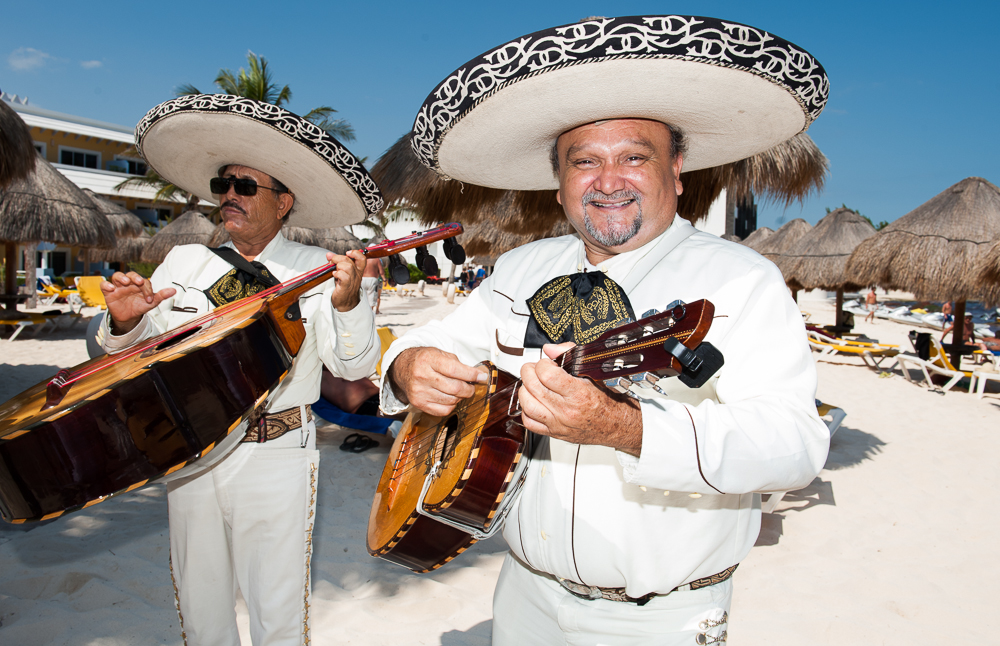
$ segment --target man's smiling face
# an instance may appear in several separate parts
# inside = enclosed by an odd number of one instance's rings
[[[683,161],[681,156],[671,157],[671,136],[669,128],[661,122],[638,119],[621,119],[588,124],[563,133],[557,141],[560,187],[557,197],[569,220],[585,240],[589,260],[598,262],[614,255],[641,247],[667,229],[672,223],[682,186],[678,179]]]

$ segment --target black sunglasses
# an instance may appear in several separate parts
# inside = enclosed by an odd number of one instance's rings
[[[284,193],[285,191],[280,189],[261,186],[253,179],[230,177],[214,177],[210,179],[210,189],[213,194],[220,195],[224,195],[228,193],[230,185],[234,188],[236,194],[243,196],[251,196],[256,195],[258,188],[261,188],[279,193]]]

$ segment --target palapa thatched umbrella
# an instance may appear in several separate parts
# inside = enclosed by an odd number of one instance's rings
[[[840,328],[842,317],[843,293],[845,289],[855,289],[865,284],[854,282],[848,278],[845,270],[848,259],[860,243],[877,233],[870,222],[852,210],[842,207],[833,211],[820,220],[814,228],[804,234],[794,246],[778,257],[776,262],[788,284],[796,284],[805,289],[822,289],[836,292],[836,316],[834,326]]]
[[[754,249],[766,258],[777,264],[780,257],[795,246],[804,235],[812,230],[812,226],[803,219],[797,218],[786,223],[765,240],[757,244]],[[792,292],[793,298],[797,303],[797,295],[802,286],[794,281],[788,281],[786,276],[786,283]]]
[[[119,205],[95,193],[89,189],[82,190],[91,199],[99,211],[105,215],[111,224],[116,238],[127,238],[140,236],[144,230],[143,222],[138,216]]]
[[[112,249],[100,249],[90,251],[90,259],[99,262],[116,262],[121,263],[124,272],[128,263],[141,261],[146,246],[153,237],[144,230],[137,236],[118,238],[116,246]]]
[[[33,277],[35,273],[35,252],[38,242],[43,241],[74,246],[97,248],[112,248],[116,244],[112,225],[85,193],[42,158],[38,156],[33,172],[26,178],[12,182],[0,197],[0,240],[7,243],[6,260],[6,294],[16,294],[16,243],[26,243],[26,276]],[[31,288],[29,306],[33,305],[34,292]],[[28,285],[33,285],[33,279],[29,279]]]
[[[315,229],[318,239],[315,245],[341,255],[346,254],[347,251],[357,249],[363,249],[365,244],[344,227],[333,227],[324,229]]]
[[[371,174],[381,188],[387,205],[404,201],[428,224],[444,221],[458,221],[465,224],[487,221],[505,231],[524,235],[545,234],[566,217],[555,199],[555,191],[508,191],[443,180],[417,160],[410,146],[409,136],[403,136],[373,166]],[[727,189],[732,200],[743,199],[753,193],[764,198],[790,203],[822,187],[828,167],[827,160],[807,135],[801,134],[788,141],[751,158],[720,167],[681,174],[684,191],[679,200],[678,213],[693,223],[707,216],[711,204]]]
[[[480,264],[484,264],[481,259],[495,259],[507,252],[522,245],[544,238],[571,234],[575,232],[569,222],[564,219],[559,222],[549,231],[542,234],[516,234],[503,231],[486,223],[480,223],[464,226],[464,231],[461,238],[463,247],[468,257],[475,257]]]
[[[216,227],[201,213],[196,211],[189,211],[180,215],[153,236],[147,244],[142,255],[142,261],[160,263],[174,246],[189,244],[209,244]]]
[[[904,289],[913,293],[918,300],[955,300],[955,333],[953,337],[953,362],[959,360],[966,299],[992,300],[990,286],[980,280],[980,264],[994,241],[1000,236],[1000,189],[985,179],[970,177],[955,184],[884,228],[877,236],[857,249],[849,265],[850,279],[861,285],[876,284],[889,289]]]
[[[754,231],[740,243],[753,249],[759,251],[758,247],[776,233],[771,229],[767,227],[762,227]]]
[[[1000,303],[1000,238],[997,238],[979,262],[977,272],[978,280],[982,282],[984,291],[983,299],[989,305],[994,306]]]
[[[107,249],[85,249],[83,259],[86,264],[93,260],[100,262],[118,262],[124,264],[139,260],[143,250],[150,237],[146,232],[140,218],[123,207],[95,193],[89,189],[83,189],[97,207],[108,219],[114,230],[116,238],[115,248]]]
[[[13,181],[27,178],[34,171],[37,155],[29,129],[19,115],[3,101],[0,99],[0,191]]]

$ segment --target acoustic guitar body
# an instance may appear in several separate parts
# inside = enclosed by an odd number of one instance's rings
[[[468,532],[446,524],[448,520],[487,530],[507,492],[515,470],[523,456],[527,432],[499,401],[509,402],[510,398],[490,398],[492,394],[515,388],[515,379],[488,362],[480,365],[490,374],[488,383],[476,386],[476,394],[460,403],[451,417],[443,418],[416,412],[408,416],[392,447],[376,491],[368,524],[367,545],[369,553],[420,573],[428,572],[445,564],[477,541]],[[422,494],[425,513],[420,513],[419,501]]]
[[[70,385],[57,405],[51,405],[51,387],[48,382],[37,385],[0,407],[0,514],[10,523],[45,520],[100,502],[109,496],[141,487],[151,479],[173,472],[212,450],[264,401],[288,371],[293,358],[281,341],[283,336],[268,310],[259,302],[249,302],[186,334],[166,338],[131,358],[112,364],[113,356],[102,356],[77,367],[78,372],[97,369],[86,388],[82,382]]]

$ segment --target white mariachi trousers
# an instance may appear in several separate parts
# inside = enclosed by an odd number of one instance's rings
[[[306,431],[311,440],[304,449],[298,429],[263,444],[242,444],[206,472],[168,483],[171,568],[184,643],[190,646],[240,646],[235,610],[237,585],[249,609],[251,639],[254,646],[297,646],[309,643],[310,565],[319,457],[315,447],[313,422]]]
[[[533,571],[507,553],[496,588],[493,605],[493,646],[636,646],[649,644],[659,646],[692,646],[710,644],[725,644],[728,614],[732,598],[732,579],[693,591],[679,591],[652,599],[644,605],[600,599],[592,600],[579,598],[566,590],[551,576]]]

